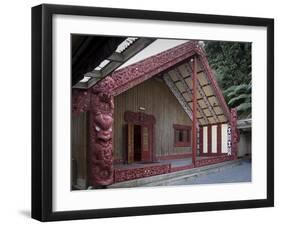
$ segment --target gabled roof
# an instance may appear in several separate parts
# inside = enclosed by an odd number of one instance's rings
[[[189,116],[192,120],[192,94],[193,90],[192,83],[192,70],[191,61],[194,56],[197,56],[198,61],[197,72],[197,99],[198,103],[197,108],[197,117],[199,125],[204,125],[229,122],[230,117],[230,113],[222,94],[214,77],[214,75],[209,65],[204,51],[198,42],[190,41],[147,58],[114,72],[102,80],[91,89],[96,90],[102,90],[110,93],[115,96],[153,77],[153,76],[162,75],[165,82]]]

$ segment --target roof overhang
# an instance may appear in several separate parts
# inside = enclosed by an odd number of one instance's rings
[[[192,94],[193,90],[192,83],[192,60],[196,57],[198,64],[196,73],[197,83],[196,93],[197,99],[197,117],[199,125],[205,125],[225,123],[230,121],[230,113],[222,94],[214,77],[214,75],[208,63],[206,55],[202,47],[196,42],[191,41],[172,48],[128,66],[119,70],[115,71],[91,88],[93,92],[105,92],[115,96],[116,96],[147,80],[155,76],[162,76],[167,85],[170,89],[188,115],[192,120]]]
[[[80,41],[74,41],[73,47],[78,46],[73,52],[72,60],[73,58],[72,67],[72,82],[73,88],[86,89],[91,87],[111,73],[118,68],[136,54],[146,47],[156,39],[152,38],[145,38],[123,37],[104,37],[86,36],[81,42],[80,46],[76,43]]]

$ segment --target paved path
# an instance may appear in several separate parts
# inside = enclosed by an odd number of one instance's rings
[[[209,174],[201,175],[194,177],[186,179],[180,179],[176,181],[172,181],[167,185],[181,185],[198,184],[202,184],[223,183],[244,182],[251,182],[251,162],[248,160],[244,160],[238,165],[234,166],[225,168],[221,171],[215,172]]]

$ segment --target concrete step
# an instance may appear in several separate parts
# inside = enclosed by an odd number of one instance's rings
[[[142,187],[159,186],[168,184],[168,182],[184,179],[189,179],[196,177],[200,175],[204,175],[220,171],[226,168],[227,167],[233,167],[237,165],[241,164],[242,159],[238,159],[238,160],[222,162],[223,163],[214,164],[201,167],[184,170],[166,174],[164,174],[148,177],[132,180],[113,184],[108,187],[111,188],[123,188],[138,187]]]

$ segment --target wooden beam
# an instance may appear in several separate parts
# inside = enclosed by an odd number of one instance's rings
[[[108,59],[110,62],[104,67],[100,70],[93,70],[86,73],[92,73],[92,78],[85,84],[81,85],[81,82],[76,83],[73,87],[74,88],[88,89],[94,85],[98,82],[103,79],[114,71],[128,60],[139,52],[154,41],[156,40],[153,38],[140,38],[137,40],[121,53],[113,52],[112,51],[111,55],[103,59]],[[99,79],[94,79],[97,78]]]
[[[111,53],[113,54],[107,58],[108,60],[113,61],[120,62],[121,64],[124,60],[124,56],[120,53],[114,52],[115,53]]]
[[[208,109],[214,117],[217,123],[218,121],[219,123],[219,120],[212,106],[211,105],[207,96],[201,87],[200,83],[196,88],[198,89],[198,91],[203,98],[204,103],[207,105]],[[186,67],[185,65],[186,71],[188,71],[188,69]],[[190,64],[188,64],[188,67],[190,67]],[[198,74],[196,71],[196,75]],[[196,79],[197,81],[197,78]]]
[[[192,81],[193,86],[192,99],[193,101],[192,106],[193,112],[192,131],[192,162],[195,167],[196,162],[197,144],[197,109],[197,96],[196,98],[197,91],[196,93],[197,87],[197,65],[197,60],[196,56],[194,56],[193,61]]]
[[[177,68],[173,71],[177,72],[174,74],[176,74],[178,81],[179,79],[184,86],[185,88],[186,93],[187,91],[191,96],[193,95],[191,91],[191,88],[188,86],[183,78],[183,77],[180,71]],[[197,107],[197,109],[204,118],[205,122],[208,123],[209,123],[209,121],[206,117],[204,113],[200,107]]]
[[[187,113],[191,120],[193,120],[192,115],[192,110],[188,104],[187,103],[185,99],[179,91],[174,83],[170,77],[169,74],[164,74],[163,78],[166,84],[170,89],[171,91],[174,95],[180,104],[183,108],[186,113]]]

